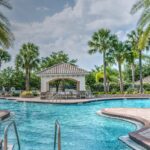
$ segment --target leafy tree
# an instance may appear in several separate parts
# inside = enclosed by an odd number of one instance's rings
[[[10,29],[10,24],[7,18],[5,17],[1,11],[0,12],[0,46],[8,48],[11,46],[12,46],[13,40],[14,42],[14,38],[13,34]],[[2,6],[6,8],[10,9],[12,8],[8,1],[9,0],[0,0],[0,7]]]
[[[107,52],[110,48],[111,37],[110,30],[104,29],[100,29],[99,31],[94,33],[91,40],[88,42],[89,48],[90,46],[89,54],[93,54],[97,52],[102,53],[103,55],[103,61],[104,71],[103,69],[104,75],[104,92],[107,92],[107,85],[106,81],[107,83],[106,70],[106,54]]]
[[[135,30],[137,31],[133,31],[129,34],[128,35],[128,42],[129,40],[132,44],[132,48],[138,53],[139,59],[139,64],[140,80],[140,93],[143,93],[143,84],[142,69],[142,60],[143,56],[142,55],[142,51],[146,49],[149,49],[149,42],[146,37],[147,36],[147,32],[145,30],[145,32],[140,29]]]
[[[62,62],[66,63],[75,64],[77,61],[77,59],[70,59],[68,55],[69,54],[67,54],[62,51],[58,51],[60,52],[52,52],[52,53],[49,57],[43,58],[42,57],[41,66],[42,70],[43,68],[47,68],[59,63],[64,63]]]
[[[6,51],[2,49],[0,49],[0,69],[1,67],[3,62],[7,62],[10,61],[11,57],[9,53]]]
[[[68,54],[67,54],[62,51],[57,51],[59,52],[52,52],[52,53],[49,57],[43,58],[42,59],[40,67],[42,69],[50,67],[56,64],[63,63],[68,63],[74,65],[75,65],[75,64],[77,61],[77,59],[70,59]],[[55,81],[51,83],[50,82],[51,86],[55,86],[56,88],[56,92],[58,92],[59,88],[59,86],[64,82],[62,81],[64,80],[60,79]],[[66,81],[66,84],[72,82],[70,81]]]
[[[120,91],[122,92],[124,91],[123,87],[123,83],[122,70],[122,64],[124,63],[126,54],[126,47],[125,43],[124,43],[120,41],[119,40],[117,36],[114,36],[114,39],[112,45],[113,46],[112,49],[111,54],[113,57],[115,62],[118,66],[119,73],[120,85]]]
[[[16,57],[16,66],[19,70],[19,68],[25,71],[26,83],[25,88],[26,86],[26,90],[29,90],[30,88],[30,75],[32,70],[37,69],[39,61],[39,51],[37,46],[32,43],[26,43],[28,44],[23,44],[18,55]]]
[[[135,66],[136,68],[135,61],[137,60],[138,56],[138,52],[136,50],[136,45],[135,47],[136,42],[134,38],[134,34],[135,34],[133,30],[132,32],[131,32],[128,34],[127,35],[128,38],[126,42],[127,47],[126,56],[126,62],[127,62],[129,66],[127,67],[130,67],[132,71],[132,86],[134,89],[135,85]]]

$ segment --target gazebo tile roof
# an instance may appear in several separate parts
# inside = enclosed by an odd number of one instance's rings
[[[40,75],[53,74],[51,75],[56,74],[54,75],[58,74],[56,75],[65,74],[69,74],[73,75],[71,74],[78,75],[84,75],[88,74],[88,71],[85,70],[80,68],[75,65],[73,65],[66,63],[59,63],[61,64],[57,64],[51,67],[45,69],[38,73]]]

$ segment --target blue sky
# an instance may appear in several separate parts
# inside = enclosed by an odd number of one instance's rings
[[[15,57],[18,52],[21,45],[26,42],[33,42],[40,47],[40,51],[41,57],[44,57],[50,55],[52,51],[56,51],[63,50],[68,53],[71,58],[78,58],[78,65],[88,70],[92,69],[96,65],[102,65],[102,57],[99,53],[91,56],[87,53],[88,49],[87,42],[89,41],[92,34],[94,32],[101,28],[109,28],[112,32],[117,34],[121,40],[124,40],[126,33],[135,28],[137,21],[139,17],[139,13],[133,16],[130,15],[130,10],[133,4],[137,0],[10,0],[14,10],[3,10],[3,11],[9,19],[12,25],[12,30],[15,36],[15,40],[14,47],[9,50],[12,55],[12,61],[4,66],[13,65]]]

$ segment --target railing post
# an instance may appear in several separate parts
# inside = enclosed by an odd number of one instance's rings
[[[9,128],[13,125],[15,131],[16,139],[17,137],[18,150],[20,150],[20,144],[19,137],[16,124],[15,125],[15,121],[13,121],[5,128],[4,133],[4,150],[7,150],[8,148],[8,134]]]
[[[58,150],[61,150],[61,131],[59,122],[56,120],[55,125],[54,139],[54,150],[56,150],[56,145],[57,135],[58,137]]]

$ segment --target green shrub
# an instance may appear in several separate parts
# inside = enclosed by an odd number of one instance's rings
[[[39,93],[36,91],[32,91],[33,96],[39,96]]]
[[[31,91],[24,91],[21,93],[21,97],[28,98],[34,97],[33,96],[33,92]]]
[[[21,96],[19,95],[21,94],[17,92],[13,92],[12,95],[12,96],[17,97]]]
[[[150,91],[150,84],[146,83],[143,85],[144,90],[146,91]]]
[[[150,94],[150,91],[144,91],[144,94]]]
[[[109,86],[109,90],[110,92],[115,94],[116,92],[120,90],[119,84],[113,83],[112,82]]]

